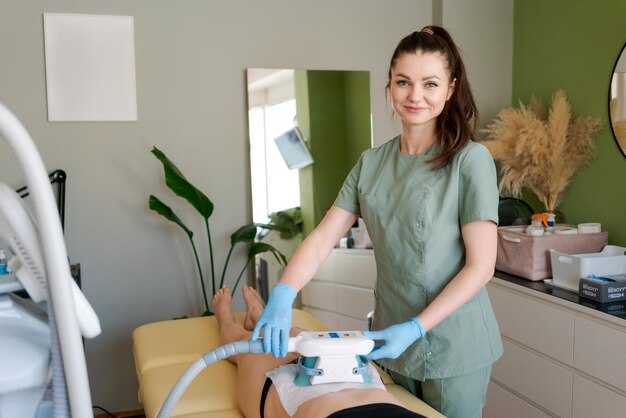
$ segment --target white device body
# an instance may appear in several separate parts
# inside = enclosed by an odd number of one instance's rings
[[[39,242],[37,229],[18,194],[6,184],[0,183],[0,235],[9,245],[15,256],[9,260],[9,265],[17,278],[24,287],[33,301],[37,303],[47,299],[48,289],[41,247]],[[94,338],[101,333],[100,323],[97,315],[74,280],[68,274],[65,279],[70,283],[76,315],[81,333],[85,338]]]
[[[359,367],[357,356],[369,354],[374,346],[374,341],[363,335],[361,331],[331,331],[329,332],[301,332],[298,336],[290,338],[289,342],[288,351],[297,352],[306,357],[317,357],[315,368],[323,370],[323,374],[318,376],[311,376],[311,385],[338,382],[350,382],[363,383],[363,376],[352,372]]]
[[[60,218],[46,168],[33,140],[18,119],[4,105],[0,104],[0,138],[5,139],[25,177],[27,187],[32,197],[35,218],[38,226],[36,233],[39,245],[38,251],[43,261],[41,271],[45,271],[46,283],[51,296],[58,337],[58,342],[63,361],[62,365],[69,399],[70,415],[74,417],[91,417],[93,413],[83,342],[81,338],[81,327],[78,322],[76,306],[78,298],[72,288],[67,255]],[[99,324],[90,331],[99,331]],[[89,325],[95,326],[93,318]]]

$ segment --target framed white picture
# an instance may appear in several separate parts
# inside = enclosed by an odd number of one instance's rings
[[[134,39],[134,20],[132,16],[119,16],[72,14],[44,13],[44,34],[48,113],[48,121],[137,121],[137,114]]]

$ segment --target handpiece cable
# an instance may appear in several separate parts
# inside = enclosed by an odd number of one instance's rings
[[[244,354],[248,353],[255,354],[263,354],[264,352],[261,338],[254,341],[248,340],[244,340],[231,343],[218,347],[204,354],[188,367],[172,389],[163,404],[156,418],[169,418],[176,404],[189,385],[201,371],[210,365],[216,362],[238,354]]]

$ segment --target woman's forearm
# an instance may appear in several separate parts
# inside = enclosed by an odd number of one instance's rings
[[[466,248],[466,261],[465,265],[443,290],[419,315],[420,322],[427,332],[459,308],[475,295],[482,288],[489,282],[493,275],[497,249],[497,226],[492,221],[480,221],[463,226],[463,237]]]
[[[280,282],[288,285],[299,291],[311,280],[321,265],[339,240],[356,221],[357,216],[337,207],[332,207],[324,218],[320,223],[307,237],[299,246],[290,259],[281,277]]]
[[[443,290],[426,308],[419,316],[420,321],[425,330],[428,331],[451,314],[458,309],[475,295],[480,289],[486,285],[493,275],[493,269],[490,274],[483,269],[470,267],[465,266]]]

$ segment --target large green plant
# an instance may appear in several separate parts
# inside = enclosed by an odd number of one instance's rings
[[[212,290],[212,295],[224,285],[228,265],[235,246],[239,243],[252,243],[248,249],[247,260],[232,287],[232,292],[234,293],[247,268],[256,255],[266,252],[271,252],[281,264],[286,265],[286,258],[279,250],[268,244],[260,242],[253,242],[259,228],[282,230],[283,228],[269,224],[250,224],[242,226],[233,233],[230,238],[231,245],[221,273],[219,287],[217,287],[213,249],[209,220],[214,210],[214,205],[206,195],[190,183],[174,163],[170,161],[162,151],[155,147],[150,151],[163,165],[165,181],[166,185],[177,195],[181,197],[194,207],[204,220],[208,245],[209,266],[211,270]],[[194,234],[169,207],[154,195],[149,195],[149,208],[177,225],[186,233],[192,247],[204,299],[205,309],[203,316],[213,315],[209,307],[203,269],[194,239]]]

